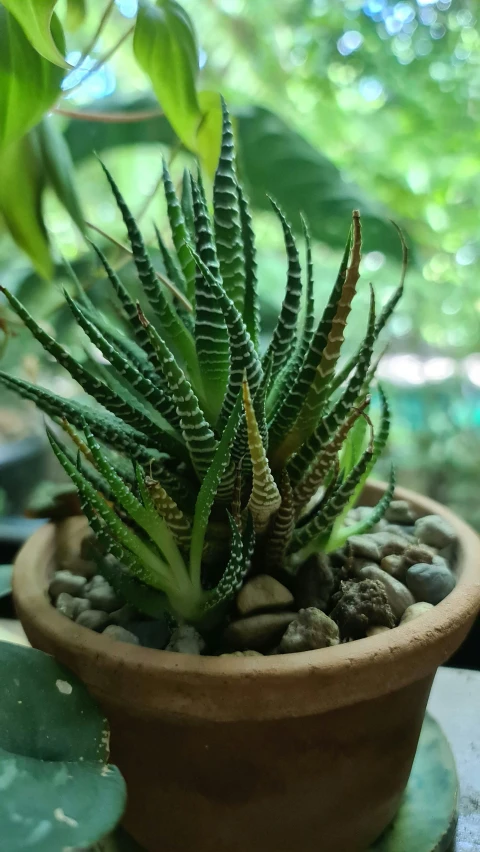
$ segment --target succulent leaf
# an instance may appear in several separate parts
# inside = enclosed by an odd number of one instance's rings
[[[239,204],[245,267],[245,287],[243,317],[245,325],[257,352],[259,348],[260,328],[260,308],[257,293],[257,269],[255,239],[251,217],[247,200],[240,183],[237,188]]]
[[[222,97],[222,139],[219,163],[215,175],[213,191],[215,234],[216,246],[224,290],[235,306],[239,314],[243,313],[244,301],[245,271],[241,221],[237,185],[233,133],[226,103]]]
[[[258,425],[247,380],[243,380],[243,400],[245,413],[249,450],[252,463],[252,489],[248,504],[249,509],[252,515],[254,526],[256,532],[264,532],[273,514],[279,509],[281,502],[281,496],[270,468]]]
[[[191,304],[195,304],[195,264],[187,245],[190,243],[190,237],[183,213],[181,205],[177,197],[173,183],[167,166],[165,160],[163,162],[163,177],[165,196],[167,204],[167,211],[173,242],[181,269],[184,283],[184,289]]]
[[[267,565],[273,572],[285,567],[286,556],[295,525],[295,508],[293,490],[290,483],[287,471],[284,469],[281,476],[280,491],[282,501],[275,517],[270,536],[267,544],[266,555]]]

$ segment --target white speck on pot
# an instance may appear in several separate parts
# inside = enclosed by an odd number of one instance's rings
[[[56,682],[56,686],[60,693],[67,695],[71,694],[73,690],[73,688],[71,684],[65,681],[58,679]]]
[[[56,808],[54,811],[54,817],[58,822],[62,822],[71,827],[74,828],[78,827],[78,822],[74,819],[67,816],[61,808]]]

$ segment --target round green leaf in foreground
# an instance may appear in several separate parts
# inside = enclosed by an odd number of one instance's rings
[[[54,659],[38,651],[6,643],[0,643],[0,660],[3,686],[0,697],[0,834],[2,838],[2,852],[23,852],[27,849],[37,852],[59,852],[68,848],[85,848],[101,839],[113,829],[121,817],[125,802],[125,784],[118,770],[107,764],[109,732],[106,721],[83,685],[66,669],[58,665]]]

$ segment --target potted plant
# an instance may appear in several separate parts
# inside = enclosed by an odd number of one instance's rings
[[[83,367],[40,327],[13,295],[4,290],[10,305],[41,343],[101,405],[66,399],[2,372],[1,382],[34,402],[68,433],[65,444],[50,434],[52,449],[75,485],[95,540],[84,539],[87,522],[75,518],[75,535],[83,540],[81,558],[67,574],[57,556],[55,526],[46,524],[23,546],[14,571],[14,598],[29,640],[74,671],[97,699],[112,727],[112,755],[126,779],[130,796],[124,825],[147,850],[277,850],[363,852],[393,819],[409,775],[434,673],[464,639],[480,603],[479,539],[464,523],[438,504],[409,492],[394,493],[394,477],[387,486],[365,481],[388,436],[389,408],[382,392],[379,426],[373,427],[369,393],[375,374],[374,345],[402,293],[404,279],[386,306],[376,313],[373,290],[363,341],[355,357],[338,367],[344,333],[359,277],[362,225],[356,212],[338,276],[319,322],[314,320],[312,260],[307,226],[305,278],[294,236],[280,209],[272,202],[286,241],[287,279],[285,297],[272,338],[264,354],[260,355],[254,236],[246,199],[237,179],[230,119],[223,103],[222,146],[213,188],[213,222],[200,176],[185,175],[180,199],[165,166],[164,183],[173,247],[157,234],[167,273],[160,284],[139,231],[112,176],[104,169],[125,223],[142,287],[141,303],[135,304],[99,249],[95,249],[132,331],[130,339],[113,330],[82,292],[66,298],[76,320],[111,365],[101,379]]]

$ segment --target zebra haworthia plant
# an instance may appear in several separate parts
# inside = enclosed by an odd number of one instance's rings
[[[184,174],[180,198],[165,165],[164,186],[171,236],[169,243],[156,232],[165,274],[156,273],[137,226],[111,174],[103,167],[126,227],[141,287],[141,304],[136,304],[98,246],[93,247],[116,295],[128,334],[108,322],[79,287],[75,298],[66,293],[67,302],[79,326],[108,363],[95,369],[78,361],[35,321],[13,294],[2,288],[11,306],[43,346],[98,403],[93,406],[81,399],[67,400],[19,378],[1,372],[0,381],[37,405],[69,435],[64,443],[48,432],[54,452],[78,490],[83,510],[98,541],[100,571],[138,609],[152,616],[166,609],[177,618],[206,628],[221,622],[246,575],[257,563],[272,573],[295,570],[311,552],[336,550],[354,532],[365,532],[384,514],[393,493],[393,475],[381,501],[355,529],[342,524],[387,440],[390,410],[380,388],[381,416],[375,431],[369,416],[369,386],[375,374],[374,345],[402,293],[406,256],[400,285],[377,318],[373,290],[364,339],[354,358],[338,368],[344,335],[359,276],[362,225],[355,211],[343,259],[327,305],[318,321],[314,320],[313,267],[308,228],[304,223],[306,258],[304,273],[292,229],[274,200],[271,205],[283,231],[287,261],[285,296],[270,343],[261,355],[255,241],[248,204],[236,175],[233,135],[225,104],[220,158],[213,186],[213,213],[207,203],[201,175]]]

